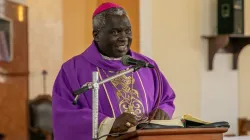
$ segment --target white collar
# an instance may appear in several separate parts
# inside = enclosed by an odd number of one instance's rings
[[[101,57],[102,55],[103,59],[110,60],[121,60],[121,57],[117,58],[116,58],[105,56],[101,54]]]

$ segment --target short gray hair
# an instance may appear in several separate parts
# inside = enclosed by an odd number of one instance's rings
[[[125,10],[121,8],[112,8],[110,9],[109,9],[105,11],[100,13],[93,17],[92,23],[93,29],[94,30],[98,31],[103,28],[106,23],[106,17],[109,15],[117,15],[121,16],[124,15],[128,16]]]

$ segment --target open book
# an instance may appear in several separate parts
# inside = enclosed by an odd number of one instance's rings
[[[140,129],[162,129],[179,128],[196,128],[194,127],[202,128],[206,128],[223,127],[229,127],[229,126],[228,122],[223,121],[221,122],[213,122],[213,123],[201,120],[202,119],[199,119],[187,114],[188,115],[182,115],[184,116],[174,118],[170,120],[151,120],[149,124],[145,123],[140,123],[136,126],[132,127],[127,131],[129,132],[134,131]]]

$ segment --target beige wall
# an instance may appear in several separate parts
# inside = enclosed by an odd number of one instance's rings
[[[244,15],[245,21],[245,33],[246,35],[250,35],[250,1],[246,0],[244,1],[245,3],[245,12],[244,10],[245,17]]]
[[[232,54],[221,53],[217,53],[214,58],[213,63],[214,68],[211,72],[207,70],[208,55],[208,43],[206,39],[202,39],[201,42],[201,118],[211,121],[217,121],[224,120],[229,122],[231,126],[228,133],[232,133],[237,134],[238,125],[237,118],[244,116],[249,116],[249,112],[247,108],[250,104],[249,103],[249,91],[250,91],[248,87],[249,83],[249,75],[247,71],[249,71],[249,56],[249,52],[246,48],[241,52],[240,57],[238,64],[239,66],[238,70],[232,70]],[[212,35],[216,34],[217,10],[217,0],[205,1],[201,0],[201,35]],[[249,20],[250,20],[248,12],[250,9],[249,1],[246,1],[245,6],[245,22],[246,34],[249,34]]]
[[[140,34],[140,47],[139,45],[140,50],[139,52],[151,58],[152,58],[152,0],[140,0]]]
[[[248,45],[241,53],[239,59],[239,99],[239,116],[242,117],[246,117],[250,118],[250,108],[249,110],[250,104],[250,64],[250,45]],[[245,33],[246,35],[250,35],[250,2],[249,0],[245,0],[245,7],[246,5],[245,14]]]
[[[37,95],[43,93],[43,86],[42,77],[41,73],[44,68],[48,71],[47,82],[46,87],[47,85],[47,93],[51,94],[51,92],[54,80],[57,74],[62,62],[62,38],[63,34],[62,29],[62,0],[26,0],[26,4],[29,8],[29,63],[30,77],[29,86],[30,98],[34,98]]]
[[[200,1],[198,0],[185,1],[181,0],[170,1],[164,0],[152,0],[152,34],[153,38],[152,43],[153,58],[157,61],[160,68],[168,80],[175,91],[177,95],[176,104],[176,109],[175,116],[179,116],[183,114],[189,113],[194,115],[198,117],[200,116],[200,23]],[[178,7],[178,10],[175,9]]]
[[[200,45],[201,53],[201,94],[200,92],[201,100],[201,118],[205,120],[213,122],[222,120],[230,122],[230,128],[228,133],[232,133],[236,134],[237,130],[238,106],[238,72],[231,69],[232,65],[232,54],[226,53],[217,53],[214,58],[213,63],[213,70],[208,70],[208,39],[201,38],[201,47]],[[217,19],[217,0],[211,0],[207,1],[201,0],[201,11],[200,15],[201,19],[200,21],[201,27],[201,36],[216,35]]]
[[[239,116],[242,117],[246,117],[250,118],[250,83],[250,45],[248,45],[241,53],[239,59],[239,94]]]
[[[246,117],[250,118],[250,108],[249,110],[250,102],[250,62],[250,45],[248,45],[241,53],[239,59],[239,99],[239,116],[242,117]],[[245,1],[245,8],[246,6],[245,13],[245,33],[246,35],[250,35],[250,1],[246,0]]]
[[[214,120],[223,119],[231,121],[234,129],[229,132],[234,132],[237,128],[236,119],[240,116],[246,116],[250,117],[250,113],[248,107],[250,104],[249,100],[250,98],[249,92],[250,66],[250,49],[248,48],[243,50],[240,56],[239,63],[239,67],[238,71],[231,70],[231,64],[232,54],[217,54],[214,61],[215,70],[211,71],[207,71],[207,41],[202,39],[200,35],[208,35],[215,34],[216,30],[216,4],[215,0],[210,1],[196,0],[187,2],[179,0],[173,1],[158,0],[156,1],[152,1],[152,31],[153,41],[152,43],[153,57],[157,62],[176,92],[177,96],[176,104],[177,108],[175,116],[178,116],[186,113],[190,113],[197,116],[200,116],[204,119]],[[245,22],[245,26],[246,34],[250,34],[250,17],[249,19],[250,8],[249,1],[246,1]],[[227,113],[220,113],[224,109],[228,110]],[[226,103],[223,107],[221,102]],[[179,10],[175,10],[177,6]],[[166,11],[163,15],[162,11]]]

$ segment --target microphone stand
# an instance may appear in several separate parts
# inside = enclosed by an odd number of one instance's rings
[[[137,65],[130,68],[129,69],[115,75],[107,78],[99,82],[98,81],[98,72],[94,71],[93,73],[92,71],[92,82],[93,83],[89,82],[85,84],[79,89],[73,92],[73,95],[75,95],[75,100],[74,98],[73,104],[76,105],[78,98],[79,100],[79,95],[89,90],[90,89],[92,89],[92,138],[93,140],[97,140],[98,138],[98,108],[99,102],[98,104],[99,98],[99,85],[101,85],[114,79],[120,76],[125,75],[129,73],[134,72],[138,70],[144,66],[141,65]]]

